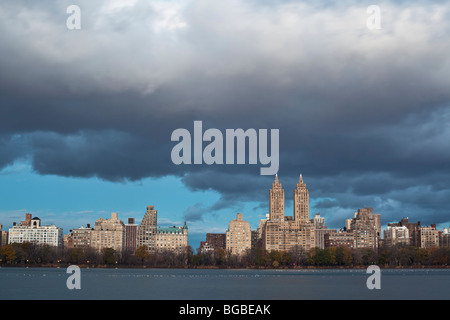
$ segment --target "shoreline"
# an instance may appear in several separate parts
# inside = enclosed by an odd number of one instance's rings
[[[205,270],[209,269],[214,270],[289,270],[335,270],[366,269],[371,265],[349,266],[304,266],[282,267],[275,268],[273,267],[262,267],[258,266],[250,267],[231,267],[209,266],[165,266],[167,267],[159,266],[139,266],[135,265],[131,266],[121,265],[93,265],[79,264],[78,267],[82,269],[182,269],[193,270],[197,269],[201,270]],[[31,264],[5,264],[0,266],[0,268],[53,268],[57,269],[62,268],[67,268],[72,264],[43,264],[39,265]],[[450,269],[450,265],[439,266],[441,265],[428,265],[430,266],[421,265],[419,266],[377,266],[381,269],[396,269],[400,270],[417,269]]]

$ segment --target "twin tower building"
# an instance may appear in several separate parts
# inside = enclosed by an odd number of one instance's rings
[[[294,216],[285,216],[285,199],[284,190],[276,175],[270,191],[269,210],[269,214],[267,219],[261,221],[259,229],[259,235],[261,242],[263,248],[270,251],[272,250],[289,251],[296,248],[301,248],[308,250],[315,247],[315,228],[309,217],[309,193],[304,182],[301,173],[294,192],[293,199],[294,211]]]

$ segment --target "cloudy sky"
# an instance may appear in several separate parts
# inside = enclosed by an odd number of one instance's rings
[[[180,225],[186,220],[190,229],[190,240],[195,249],[206,232],[224,232],[237,212],[242,212],[254,230],[268,209],[268,196],[273,176],[259,175],[260,165],[175,165],[171,160],[171,133],[179,127],[193,131],[193,121],[202,120],[204,129],[280,129],[280,164],[278,174],[286,195],[286,215],[292,215],[292,193],[301,172],[310,192],[310,216],[319,211],[330,228],[341,228],[358,208],[371,207],[382,216],[382,224],[408,217],[425,225],[436,223],[440,228],[450,226],[450,15],[450,3],[443,1],[294,1],[270,0],[92,1],[86,0],[54,1],[29,1],[3,0],[0,4],[0,220],[6,230],[28,212],[43,219],[43,224],[58,224],[65,232],[116,212],[123,221],[133,216],[139,223],[148,204],[157,207],[159,225]],[[67,6],[78,5],[81,11],[81,29],[69,30]],[[367,26],[369,4],[380,7],[381,29],[370,30]]]

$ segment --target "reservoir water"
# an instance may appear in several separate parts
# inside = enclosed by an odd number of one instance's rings
[[[413,299],[428,300],[450,300],[450,269],[382,269],[380,278],[381,288],[369,290],[366,283],[370,275],[363,269],[274,270],[182,269],[81,269],[80,280],[81,288],[69,290],[66,284],[69,275],[64,268],[4,268],[0,269],[0,300],[183,300],[353,300],[409,300]]]

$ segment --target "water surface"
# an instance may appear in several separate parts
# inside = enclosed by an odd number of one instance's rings
[[[288,270],[257,270],[147,269],[81,269],[81,290],[68,290],[66,283],[69,276],[64,268],[0,268],[0,299],[65,300],[81,299],[92,300],[226,300],[342,300],[394,299],[448,300],[450,296],[450,270],[440,269],[381,269],[381,289],[368,290],[366,283],[369,276],[364,269]]]

